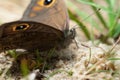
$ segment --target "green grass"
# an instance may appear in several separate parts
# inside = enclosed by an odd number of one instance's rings
[[[75,0],[74,3],[72,1],[68,0],[67,1],[67,6],[68,4],[70,18],[78,24],[82,30],[88,40],[96,39],[95,35],[96,34],[91,31],[93,30],[88,29],[88,25],[87,27],[85,23],[88,23],[89,24],[99,32],[102,36],[98,39],[101,39],[99,40],[105,43],[107,43],[107,40],[112,37],[113,38],[115,38],[119,36],[120,32],[120,25],[119,21],[120,17],[120,7],[118,3],[117,5],[118,1],[117,3],[118,0],[104,0],[104,3],[107,5],[104,5],[104,6],[100,4],[95,2],[92,0]],[[94,19],[90,13],[87,13],[82,10],[80,10],[78,6],[77,7],[76,3],[81,5],[82,4],[86,5],[91,9],[92,9],[96,18],[98,19],[99,23]],[[100,12],[104,11],[106,15],[107,16],[102,16],[104,15]],[[103,34],[103,31],[106,31],[106,34]],[[97,9],[101,9],[100,11]],[[71,10],[73,9],[74,11]],[[86,18],[87,17],[89,18]]]
[[[16,52],[16,50],[9,50],[7,51],[10,56],[15,60],[13,61],[18,63],[15,65],[20,65],[18,66],[20,70],[19,70],[23,77],[24,76],[25,76],[29,74],[32,70],[36,69],[40,69],[41,73],[42,73],[46,70],[51,68],[55,65],[51,65],[53,64],[49,62],[51,62],[51,58],[55,55],[54,52],[55,54],[55,49],[54,48],[48,51],[42,52],[41,52],[38,50],[36,50],[32,53],[27,53],[26,55],[26,52],[21,52],[23,53]],[[13,65],[13,66],[17,67],[14,65]],[[70,74],[72,74],[71,72]]]

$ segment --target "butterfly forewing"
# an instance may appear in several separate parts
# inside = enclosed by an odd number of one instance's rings
[[[64,41],[64,36],[63,32],[52,27],[47,25],[42,24],[35,22],[27,22],[18,21],[16,22],[9,23],[7,24],[8,23],[1,25],[3,26],[0,26],[4,28],[0,28],[1,29],[3,29],[3,31],[1,35],[2,35],[0,39],[1,47],[5,46],[3,47],[5,48],[9,46],[9,49],[25,49],[31,51],[37,49],[39,49],[41,51],[48,50],[57,46],[57,44],[63,41]],[[14,27],[14,25],[24,24],[27,23],[29,26],[29,28],[25,30],[16,31],[12,31],[12,30]],[[7,31],[10,30],[9,32]]]
[[[30,4],[26,10],[21,20],[24,21],[32,21],[45,24],[48,25],[49,25],[57,29],[64,31],[68,30],[69,26],[68,19],[69,21],[69,19],[66,6],[65,5],[64,0],[32,0]],[[48,5],[45,5],[45,3],[44,5],[45,1],[50,1],[52,2]]]

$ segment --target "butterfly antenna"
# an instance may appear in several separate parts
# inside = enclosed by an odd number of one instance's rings
[[[88,16],[82,20],[80,21],[84,21],[93,15],[94,15],[95,12],[92,13]],[[76,24],[72,27],[75,29],[79,28],[77,24]],[[99,8],[95,11],[97,12],[101,10],[101,8]]]
[[[93,13],[100,11],[101,9],[102,8],[98,8],[95,12],[92,13],[88,16],[81,21],[83,21],[92,16],[93,15],[95,14]]]
[[[92,16],[95,12],[92,13],[88,16],[82,20],[80,21],[83,21],[87,19]],[[80,27],[78,26],[77,24],[73,26],[74,27],[70,29],[72,30],[73,29],[74,30]],[[75,43],[77,47],[78,48],[79,48],[79,44],[78,46],[76,39],[74,38]],[[98,8],[96,11],[96,12],[101,10],[101,8]]]

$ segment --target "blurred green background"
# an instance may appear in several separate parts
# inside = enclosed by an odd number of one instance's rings
[[[119,37],[120,31],[120,2],[119,0],[67,0],[67,5],[69,10],[70,18],[77,23],[82,30],[85,35],[85,36],[88,40],[92,40],[94,41],[95,39],[99,39],[101,41],[105,43],[110,44],[108,40],[109,38],[113,38],[115,41]]]

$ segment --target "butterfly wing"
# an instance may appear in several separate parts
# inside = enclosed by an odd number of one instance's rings
[[[35,22],[31,22],[27,21],[23,22],[24,21],[19,21],[15,22],[8,23],[1,25],[0,31],[2,31],[0,38],[0,49],[1,51],[5,50],[14,49],[25,49],[29,51],[33,51],[37,49],[41,51],[49,50],[49,49],[57,47],[57,45],[61,43],[63,40],[64,42],[64,36],[63,32],[50,26],[43,24]],[[22,25],[27,23],[29,26],[28,28],[24,30],[24,28],[22,31],[19,27],[15,27],[22,24]],[[16,29],[16,30],[13,29],[17,28]]]
[[[25,12],[22,18],[23,21],[34,21],[40,23],[46,24],[51,26],[55,28],[63,31],[67,31],[69,27],[68,22],[68,15],[67,10],[65,5],[64,0],[32,0]],[[52,1],[48,3],[47,1]]]

